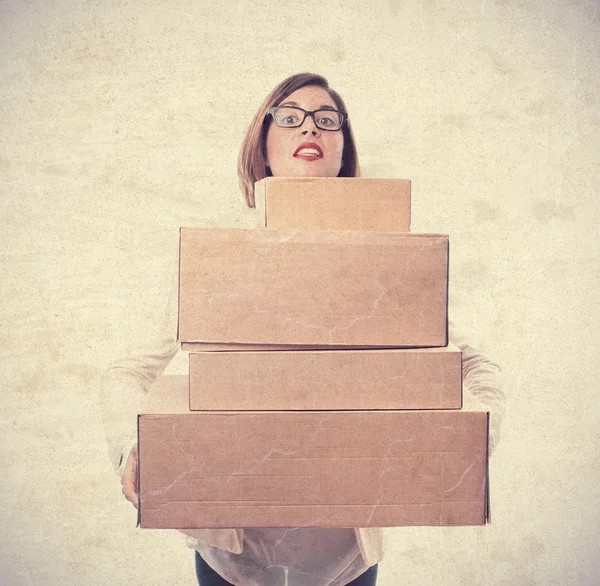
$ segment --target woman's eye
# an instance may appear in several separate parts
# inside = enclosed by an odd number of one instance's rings
[[[324,125],[331,125],[334,123],[332,119],[328,117],[323,117],[319,118],[319,124]]]
[[[292,115],[289,115],[283,118],[283,122],[286,124],[292,124],[296,122],[298,118]]]

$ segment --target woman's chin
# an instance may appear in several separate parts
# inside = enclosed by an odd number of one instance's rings
[[[277,170],[272,170],[273,176],[292,177],[337,177],[340,169],[334,169],[321,165],[316,161],[307,162],[307,161],[298,162],[301,164],[287,166],[287,167]]]

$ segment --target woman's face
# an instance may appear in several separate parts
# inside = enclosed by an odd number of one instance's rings
[[[302,177],[336,177],[341,169],[344,140],[342,130],[334,131],[322,130],[316,127],[312,116],[307,116],[302,126],[294,128],[281,128],[271,121],[266,138],[266,157],[273,176]],[[324,107],[338,108],[326,89],[316,86],[305,86],[292,93],[279,104],[297,106],[311,112]]]

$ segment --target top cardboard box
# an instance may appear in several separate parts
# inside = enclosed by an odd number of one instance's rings
[[[268,177],[255,183],[255,196],[256,208],[264,219],[265,228],[283,229],[356,230],[367,231],[410,232],[411,214],[411,181],[406,179],[340,178],[300,178]]]
[[[320,230],[267,230],[180,228],[179,337],[180,342],[219,344],[255,344],[369,347],[411,347],[446,346],[447,340],[448,239],[447,235]]]

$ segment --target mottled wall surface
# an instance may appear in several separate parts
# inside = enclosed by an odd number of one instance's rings
[[[417,528],[388,530],[388,555],[380,566],[379,585],[596,584],[600,582],[599,541],[600,516],[598,359],[600,215],[600,1],[494,0],[378,2],[287,3],[114,0],[4,0],[0,5],[0,295],[1,299],[0,512],[0,583],[5,584],[195,584],[192,556],[179,533],[135,530],[135,510],[124,499],[107,457],[96,386],[99,372],[149,333],[164,310],[180,225],[256,227],[257,221],[237,189],[236,157],[247,123],[267,92],[286,75],[305,70],[323,73],[347,101],[365,176],[410,178],[413,182],[413,231],[449,233],[451,245],[451,314],[473,337],[473,342],[504,368],[509,404],[500,443],[491,461],[493,524],[479,528]],[[180,353],[169,372],[186,372],[185,356]]]

